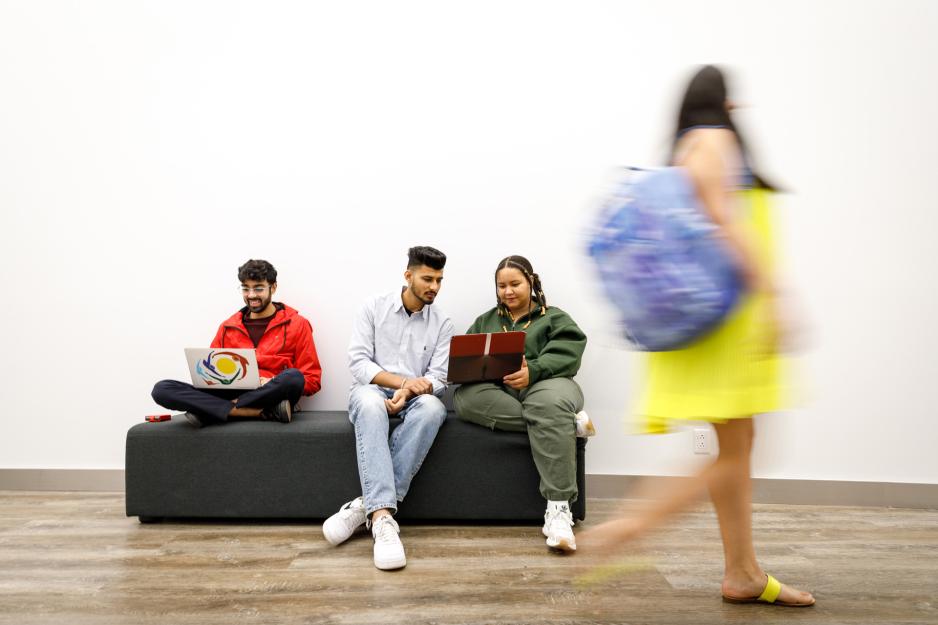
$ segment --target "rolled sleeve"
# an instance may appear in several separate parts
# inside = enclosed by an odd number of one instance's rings
[[[307,319],[305,324],[298,333],[294,349],[293,366],[300,370],[304,378],[304,394],[308,396],[314,394],[320,390],[322,373],[321,367],[313,338],[313,332],[311,324]]]
[[[383,369],[374,361],[375,353],[375,336],[373,302],[369,301],[362,308],[357,315],[354,322],[348,350],[348,364],[350,372],[357,383],[361,385],[368,385]]]
[[[453,323],[448,317],[442,323],[433,354],[430,360],[426,376],[431,382],[433,386],[433,394],[437,396],[441,396],[447,387],[446,378],[447,378],[450,343],[455,332]]]

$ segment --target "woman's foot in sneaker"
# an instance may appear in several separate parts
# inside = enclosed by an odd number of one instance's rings
[[[568,503],[549,501],[545,515],[545,522],[542,531],[546,539],[546,543],[549,548],[566,552],[572,552],[576,550],[575,536],[572,529],[574,524]]]
[[[579,438],[587,438],[596,435],[596,430],[588,414],[584,411],[580,411],[575,415],[576,435]]]

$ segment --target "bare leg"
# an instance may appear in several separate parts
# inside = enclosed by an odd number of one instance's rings
[[[579,540],[586,545],[588,550],[596,549],[600,550],[615,549],[624,543],[638,538],[662,524],[668,517],[684,509],[704,496],[708,484],[722,468],[718,459],[697,474],[686,478],[670,479],[667,489],[656,487],[654,479],[644,479],[638,486],[633,494],[635,501],[629,503],[620,512],[620,518],[599,525],[579,534]]]
[[[258,418],[261,414],[261,408],[254,408],[238,407],[237,405],[239,397],[232,400],[232,408],[228,415],[228,419],[235,418]]]
[[[724,466],[719,479],[713,480],[708,486],[718,519],[724,550],[725,564],[724,593],[733,596],[752,596],[761,592],[765,577],[756,560],[752,537],[751,509],[752,487],[750,475],[751,452],[754,435],[753,421],[749,419],[739,419],[715,425],[720,447],[719,461]],[[758,589],[747,587],[758,584]]]
[[[758,596],[766,585],[766,575],[757,562],[752,537],[752,485],[750,473],[751,453],[754,435],[754,425],[752,418],[731,420],[724,424],[715,424],[720,448],[719,458],[714,466],[720,465],[720,469],[708,483],[710,493],[718,518],[724,550],[725,569],[722,591],[725,596],[741,598]],[[811,604],[815,601],[809,593],[783,585],[778,600],[783,602]]]
[[[229,413],[228,418],[256,418],[260,417],[262,410],[259,408],[247,408],[233,407]]]
[[[756,560],[752,539],[750,462],[754,431],[752,418],[730,420],[724,424],[715,424],[721,450],[717,459],[695,476],[682,480],[663,497],[643,501],[636,510],[623,510],[624,517],[602,524],[578,535],[578,540],[588,551],[609,552],[661,525],[669,516],[686,508],[702,494],[704,487],[708,487],[717,513],[725,555],[725,572],[722,590],[724,595],[739,598],[755,597],[761,593],[766,583],[766,576]],[[778,601],[812,604],[814,600],[810,594],[783,585]]]

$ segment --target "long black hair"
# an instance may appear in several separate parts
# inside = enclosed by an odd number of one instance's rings
[[[534,272],[533,267],[529,260],[522,256],[516,255],[512,255],[503,259],[499,262],[495,272],[497,310],[499,315],[509,317],[507,306],[502,303],[497,293],[497,275],[500,270],[507,268],[513,268],[519,270],[524,276],[530,287],[530,301],[538,303],[541,308],[540,315],[546,314],[547,306],[547,301],[538,274]],[[529,315],[533,306],[529,303]]]
[[[717,66],[707,65],[697,71],[689,83],[681,103],[672,148],[672,159],[674,154],[674,148],[683,134],[693,127],[702,126],[719,126],[731,130],[735,135],[746,164],[752,176],[754,187],[770,190],[777,190],[776,186],[770,183],[754,169],[751,156],[746,143],[733,121],[730,113],[726,107],[728,92],[724,74]]]

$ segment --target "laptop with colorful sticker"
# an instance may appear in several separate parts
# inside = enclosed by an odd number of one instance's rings
[[[260,385],[260,376],[254,349],[219,348],[186,348],[185,352],[193,385],[197,388],[220,389],[257,389]]]

